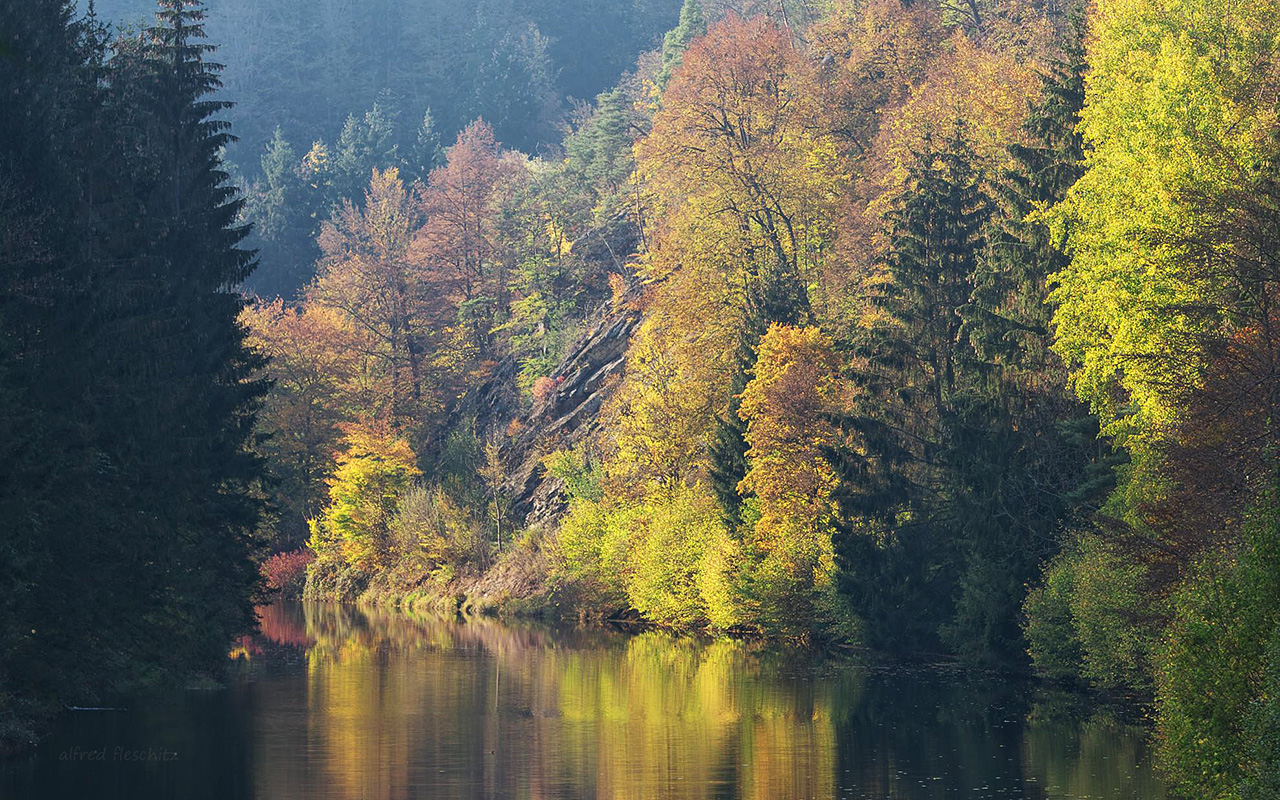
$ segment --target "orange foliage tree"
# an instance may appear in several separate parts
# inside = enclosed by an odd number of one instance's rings
[[[1007,165],[1009,145],[1018,140],[1028,108],[1027,100],[1038,91],[1037,77],[1031,66],[1014,54],[981,47],[957,32],[948,40],[929,71],[928,78],[915,87],[890,124],[881,130],[882,142],[877,146],[887,160],[889,169],[885,187],[886,195],[894,193],[905,179],[911,152],[919,149],[927,135],[943,135],[958,119],[962,119],[979,163],[993,174],[996,168]]]
[[[279,300],[247,306],[240,321],[248,328],[250,344],[270,359],[269,374],[274,384],[259,414],[259,430],[267,435],[261,445],[279,485],[278,496],[289,523],[303,520],[318,513],[325,497],[324,478],[329,469],[341,434],[340,427],[361,403],[357,380],[362,362],[358,337],[353,336],[337,313],[324,307],[289,308]],[[290,539],[300,540],[301,531],[288,531]]]
[[[812,30],[813,53],[825,65],[823,79],[830,97],[838,134],[849,144],[855,156],[868,154],[887,110],[900,106],[927,77],[929,67],[938,54],[938,42],[945,38],[937,8],[927,3],[904,4],[899,0],[869,0],[864,3],[841,3]]]
[[[742,394],[741,417],[747,422],[748,470],[740,490],[754,495],[758,517],[742,546],[749,562],[747,600],[757,607],[761,625],[795,635],[806,635],[831,617],[831,609],[822,607],[833,595],[834,558],[832,535],[834,529],[836,474],[826,458],[838,439],[831,419],[840,402],[841,385],[832,340],[817,329],[772,325],[762,340],[753,377]]]
[[[360,350],[368,357],[378,389],[366,413],[399,426],[412,426],[420,416],[424,400],[424,369],[427,350],[442,311],[439,294],[429,274],[409,255],[412,236],[421,223],[421,213],[394,168],[384,172],[374,171],[363,207],[345,202],[336,220],[323,227],[319,240],[324,253],[320,274],[308,293],[308,302],[338,312],[358,339]]]
[[[505,267],[494,232],[494,203],[497,190],[516,170],[515,162],[505,159],[489,125],[479,119],[461,132],[455,145],[447,150],[447,163],[433,171],[422,195],[422,206],[427,219],[414,244],[416,256],[437,277],[440,287],[458,308],[474,344],[483,356],[490,348],[493,323],[506,291]]]

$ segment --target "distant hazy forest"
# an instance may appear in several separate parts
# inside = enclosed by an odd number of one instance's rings
[[[213,60],[225,66],[220,97],[235,104],[225,113],[237,140],[227,148],[227,164],[247,185],[264,178],[260,157],[277,133],[301,159],[316,142],[329,143],[338,176],[306,209],[314,223],[289,230],[265,230],[261,219],[249,243],[263,252],[263,266],[249,280],[249,288],[268,296],[291,295],[310,278],[311,266],[321,255],[315,244],[320,222],[339,199],[362,194],[371,168],[406,167],[406,177],[424,179],[442,151],[470,121],[483,118],[504,145],[533,154],[557,146],[572,115],[634,67],[639,54],[656,46],[679,14],[677,0],[279,0],[211,0],[204,32],[219,47]],[[126,32],[150,26],[155,10],[150,0],[101,0],[94,5],[100,19]]]
[[[680,0],[278,0],[211,0],[207,5],[206,35],[219,46],[215,60],[227,66],[221,98],[237,103],[228,116],[241,143],[233,149],[233,160],[246,165],[253,162],[278,125],[289,140],[307,146],[317,139],[335,140],[349,115],[363,115],[384,91],[392,98],[387,113],[406,118],[398,144],[408,150],[425,112],[430,109],[441,138],[450,143],[468,122],[483,116],[504,144],[529,152],[559,140],[558,118],[575,100],[590,101],[635,65],[638,53],[653,48],[677,19]],[[123,25],[151,24],[156,5],[148,0],[97,0],[96,9],[104,20]]]

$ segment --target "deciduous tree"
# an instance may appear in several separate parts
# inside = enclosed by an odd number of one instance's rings
[[[444,313],[439,281],[410,254],[410,246],[421,221],[421,212],[394,169],[374,172],[362,206],[346,201],[336,222],[326,224],[319,240],[325,254],[319,277],[309,291],[310,301],[339,313],[362,344],[363,353],[372,360],[381,389],[374,406],[364,411],[395,426],[411,428],[419,423],[423,409],[431,403],[425,371],[429,348]]]

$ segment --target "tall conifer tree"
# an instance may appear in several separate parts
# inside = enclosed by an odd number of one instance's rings
[[[175,0],[162,4],[157,25],[142,36],[112,41],[91,15],[78,20],[62,0],[0,5],[0,77],[8,103],[0,128],[0,399],[5,424],[0,494],[14,515],[0,537],[0,587],[4,600],[0,638],[0,717],[9,732],[63,702],[85,703],[138,674],[176,676],[217,666],[232,636],[249,629],[256,572],[248,556],[258,506],[248,496],[258,465],[245,449],[258,387],[246,379],[255,364],[236,321],[242,303],[234,290],[252,266],[252,256],[237,247],[245,232],[235,224],[240,207],[220,165],[220,149],[229,141],[224,125],[212,117],[226,106],[208,98],[218,79],[203,60],[199,5]]]
[[[942,462],[947,443],[945,422],[955,411],[959,384],[969,357],[960,311],[968,303],[992,205],[980,181],[963,125],[958,120],[940,148],[928,134],[907,165],[908,179],[895,207],[888,213],[889,233],[883,264],[888,279],[874,301],[887,321],[861,346],[867,367],[860,376],[866,407],[845,421],[845,428],[864,445],[839,455],[845,486],[839,497],[846,520],[846,535],[842,538],[843,588],[866,624],[869,643],[889,649],[937,648],[937,621],[951,617],[957,576],[945,566],[955,559],[955,541],[936,512],[948,492]]]
[[[694,39],[706,33],[707,25],[700,2],[696,0],[684,0],[676,27],[665,34],[662,47],[662,67],[657,80],[659,88],[665,87],[674,71],[682,62],[684,53]]]
[[[257,405],[264,387],[249,378],[261,362],[248,348],[238,317],[244,302],[236,290],[256,265],[252,253],[239,246],[249,232],[238,220],[243,204],[222,165],[221,152],[232,140],[228,124],[218,117],[230,104],[214,98],[220,66],[205,59],[215,48],[203,40],[204,7],[200,0],[160,0],[155,26],[146,31],[142,50],[149,78],[146,111],[155,148],[156,173],[145,203],[151,231],[157,293],[149,358],[153,359],[154,427],[142,457],[168,491],[166,510],[173,540],[160,549],[163,578],[157,588],[172,609],[175,623],[167,635],[190,640],[185,652],[212,658],[234,634],[253,625],[247,599],[257,579],[250,555],[259,508],[250,496],[260,468],[247,446]]]

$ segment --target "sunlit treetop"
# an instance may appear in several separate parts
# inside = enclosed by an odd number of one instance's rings
[[[1191,198],[1211,198],[1234,186],[1251,183],[1275,161],[1278,82],[1273,61],[1280,44],[1280,16],[1267,0],[1105,0],[1096,4],[1088,44],[1087,98],[1081,121],[1087,148],[1087,172],[1050,216],[1057,234],[1071,251],[1072,265],[1057,276],[1056,349],[1074,368],[1074,387],[1109,422],[1115,422],[1130,403],[1138,426],[1167,423],[1176,412],[1169,402],[1171,387],[1194,385],[1203,367],[1195,341],[1224,324],[1231,304],[1224,281],[1210,279],[1178,251],[1178,234],[1190,226],[1203,203]]]

